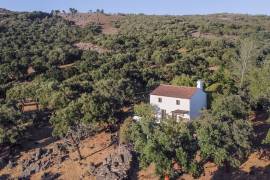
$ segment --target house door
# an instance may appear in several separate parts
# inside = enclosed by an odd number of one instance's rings
[[[162,119],[166,118],[166,110],[163,110],[162,108],[161,113],[161,117]]]

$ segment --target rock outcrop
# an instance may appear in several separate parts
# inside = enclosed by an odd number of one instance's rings
[[[130,150],[126,147],[125,146],[121,146],[116,154],[113,154],[109,155],[99,167],[97,167],[93,164],[89,164],[89,172],[90,174],[95,176],[97,180],[121,180],[128,179],[129,170],[131,169],[132,163],[132,154]]]
[[[64,160],[68,158],[68,151],[66,147],[64,145],[60,144],[56,144],[54,148],[47,149],[43,148],[39,148],[31,155],[29,159],[26,159],[21,162],[22,169],[22,173],[19,179],[29,179],[29,178],[31,175],[39,172],[45,170],[54,164],[56,164],[59,166],[61,166],[61,164]],[[56,162],[55,160],[56,158]]]

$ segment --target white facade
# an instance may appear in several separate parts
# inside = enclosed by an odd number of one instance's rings
[[[178,109],[188,111],[190,111],[190,100],[188,99],[183,99],[171,97],[162,96],[154,95],[150,95],[150,104],[154,106],[157,113],[157,117],[160,118],[162,117],[162,113],[161,110],[166,110],[166,114],[168,115],[172,115],[172,111],[174,111]],[[184,114],[184,118],[189,119],[190,119],[190,114]],[[180,105],[178,105],[176,104],[176,100],[180,100]],[[159,98],[163,99],[162,100],[162,102],[159,102]]]
[[[198,81],[196,91],[193,93],[191,97],[187,98],[182,98],[170,97],[162,95],[154,95],[150,94],[150,104],[154,106],[157,113],[156,116],[157,114],[158,119],[162,118],[162,115],[163,117],[166,110],[166,115],[167,115],[171,116],[177,119],[180,117],[187,119],[193,119],[197,118],[200,114],[201,110],[207,107],[207,96],[205,92],[203,90],[203,85],[202,81]]]

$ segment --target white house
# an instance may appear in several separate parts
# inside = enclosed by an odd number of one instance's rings
[[[202,109],[206,108],[207,104],[207,96],[203,89],[203,81],[199,80],[197,83],[197,87],[187,87],[179,86],[165,85],[161,85],[151,92],[150,97],[150,104],[154,106],[156,109],[158,119],[161,119],[167,116],[170,116],[176,119],[180,117],[187,119],[194,119],[199,116]]]

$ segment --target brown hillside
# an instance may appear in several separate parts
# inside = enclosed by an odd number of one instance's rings
[[[71,21],[75,23],[76,25],[84,27],[85,26],[90,23],[97,23],[101,25],[102,27],[102,32],[105,34],[117,34],[118,30],[117,28],[113,27],[113,22],[119,21],[123,16],[119,15],[110,15],[98,13],[78,13],[73,15],[68,13],[66,14],[61,13],[60,16],[69,21]]]

